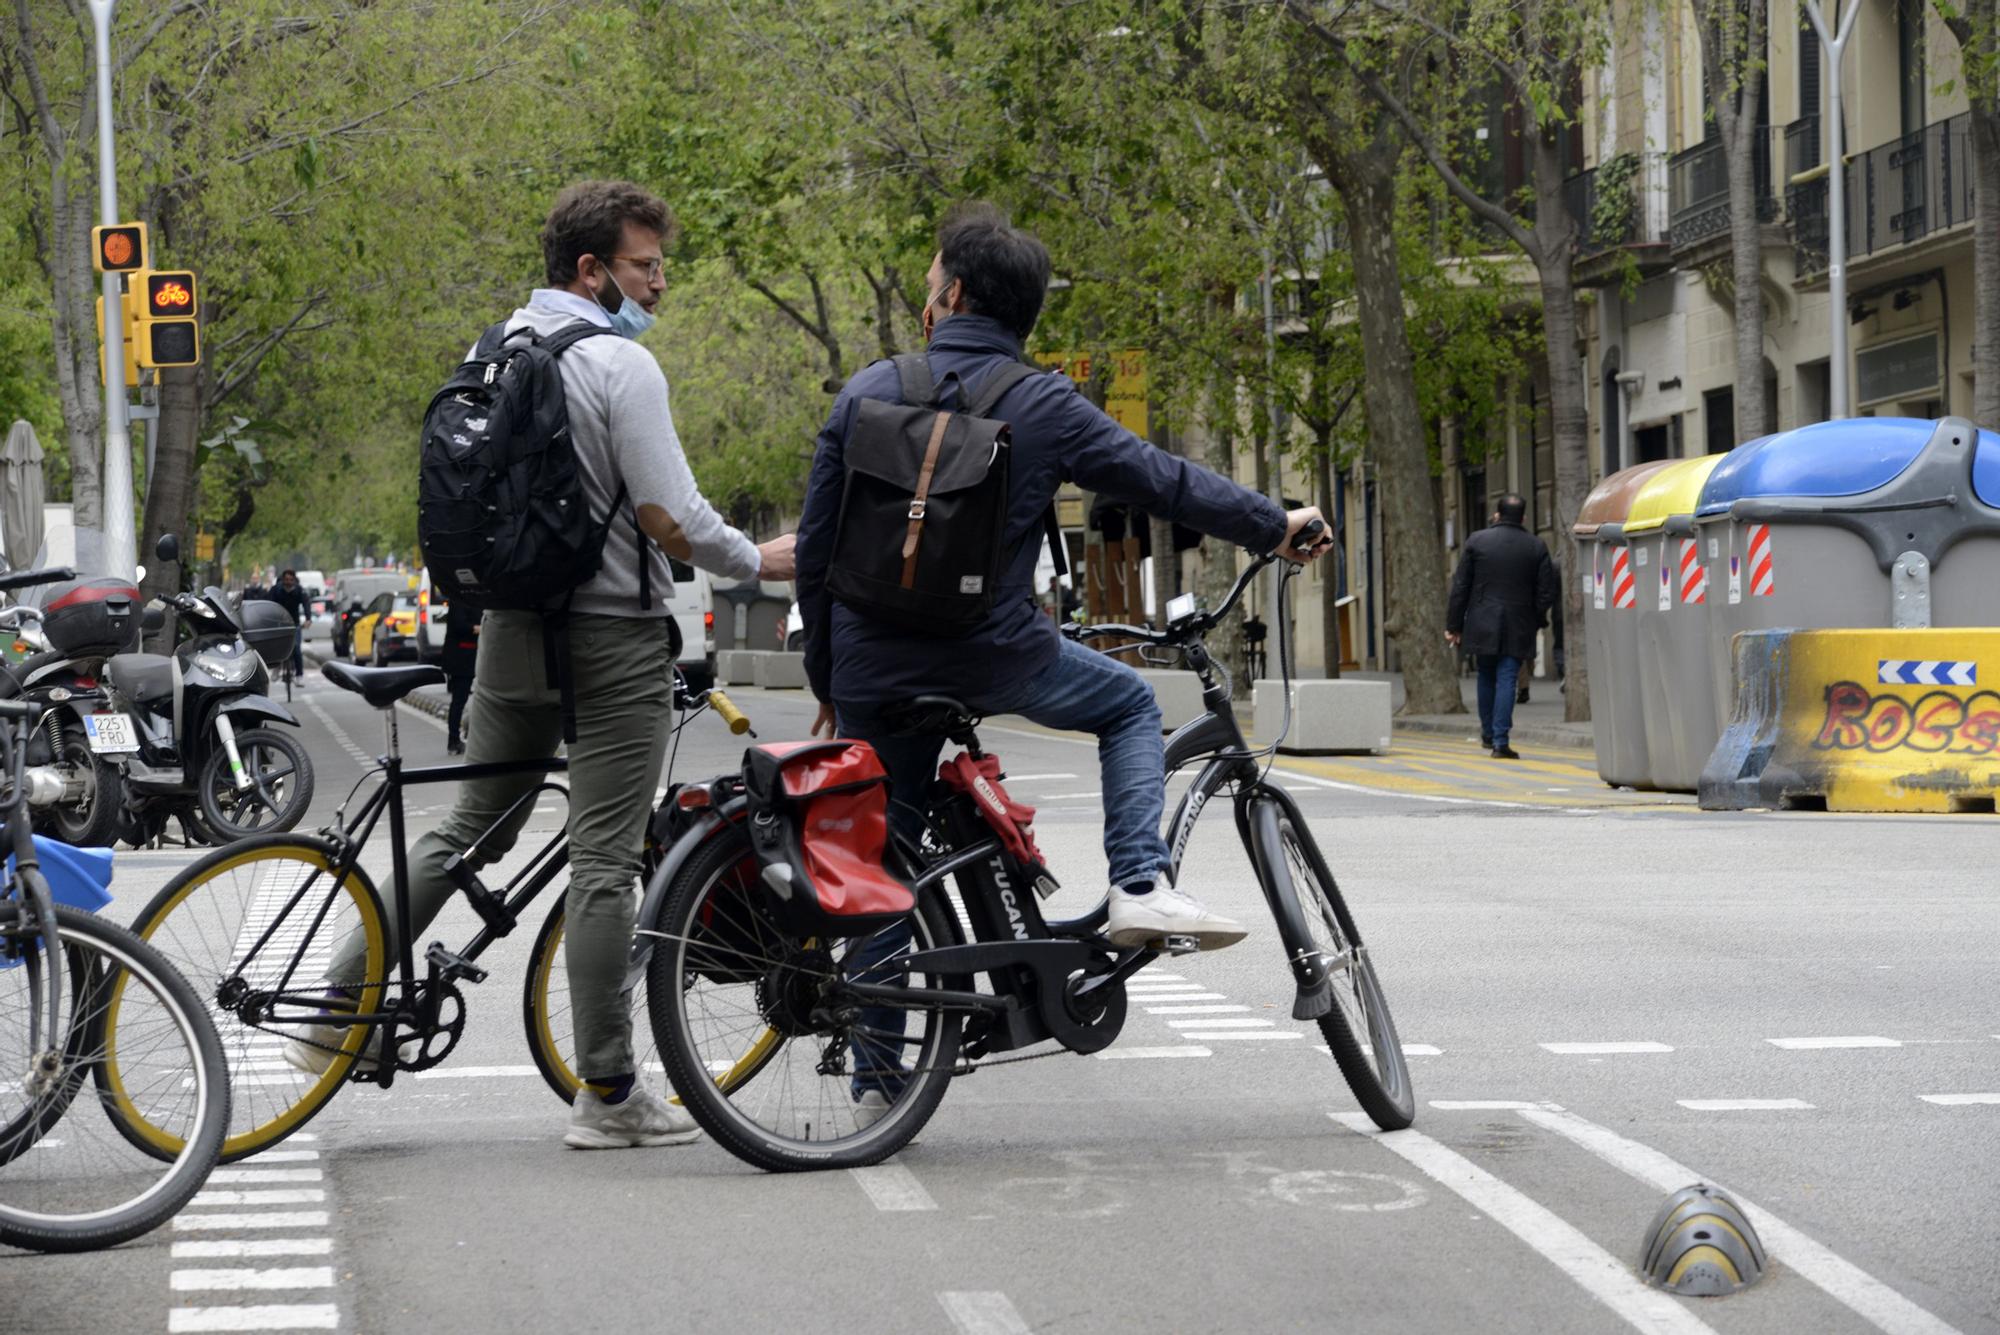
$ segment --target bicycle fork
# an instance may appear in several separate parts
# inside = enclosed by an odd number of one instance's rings
[[[1285,856],[1279,828],[1280,818],[1288,818],[1297,829],[1305,829],[1304,818],[1287,793],[1259,785],[1240,793],[1234,811],[1239,833],[1257,871],[1260,887],[1271,911],[1297,987],[1292,1018],[1313,1021],[1329,1013],[1334,1005],[1332,983],[1325,958],[1313,938]]]

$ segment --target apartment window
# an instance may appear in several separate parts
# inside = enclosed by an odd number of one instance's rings
[[[1672,440],[1669,422],[1636,428],[1634,432],[1634,444],[1638,463],[1666,460],[1672,457]]]
[[[1926,84],[1924,38],[1928,0],[1896,0],[1899,80],[1901,105],[1901,132],[1907,136],[1923,128],[1925,121],[1925,102]]]
[[[1734,415],[1734,396],[1733,387],[1707,391],[1704,395],[1704,425],[1706,454],[1724,453],[1734,448],[1737,442]]]
[[[1822,44],[1809,19],[1802,18],[1798,44],[1798,67],[1799,113],[1800,117],[1816,117],[1822,114],[1821,72]]]

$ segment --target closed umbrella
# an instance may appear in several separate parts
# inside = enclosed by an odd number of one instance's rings
[[[8,434],[4,448],[0,448],[0,539],[4,539],[4,557],[14,570],[33,567],[44,539],[44,503],[43,450],[30,423],[16,419]]]

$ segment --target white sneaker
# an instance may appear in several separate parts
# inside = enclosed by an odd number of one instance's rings
[[[892,1105],[885,1093],[877,1089],[865,1090],[855,1101],[854,1116],[857,1131],[869,1128],[889,1112]]]
[[[299,1071],[314,1076],[323,1075],[339,1054],[336,1050],[346,1042],[349,1027],[328,1025],[311,1025],[299,1029],[300,1037],[287,1040],[281,1051],[285,1061]],[[378,1028],[371,1034],[362,1054],[357,1057],[350,1071],[372,1073],[377,1069],[381,1046],[381,1032]],[[398,1053],[403,1061],[413,1061],[422,1051],[421,1039],[411,1038],[398,1044]]]
[[[1217,950],[1243,940],[1249,933],[1244,925],[1210,911],[1194,897],[1162,879],[1150,892],[1135,895],[1115,886],[1110,892],[1108,936],[1113,945],[1126,948],[1149,947],[1169,936],[1192,936],[1203,951]]]
[[[636,1083],[627,1098],[619,1104],[608,1104],[590,1087],[581,1088],[575,1098],[564,1142],[569,1147],[588,1150],[662,1146],[682,1144],[695,1140],[702,1134],[690,1115]]]

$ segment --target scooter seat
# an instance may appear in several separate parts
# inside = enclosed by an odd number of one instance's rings
[[[442,668],[434,665],[412,665],[388,667],[361,667],[330,661],[322,670],[326,679],[343,688],[361,695],[367,703],[378,708],[388,708],[411,692],[423,686],[444,684],[446,676]]]
[[[106,662],[105,674],[116,690],[137,704],[152,704],[171,701],[174,691],[174,666],[172,660],[162,655],[145,653],[129,653],[111,656]]]

